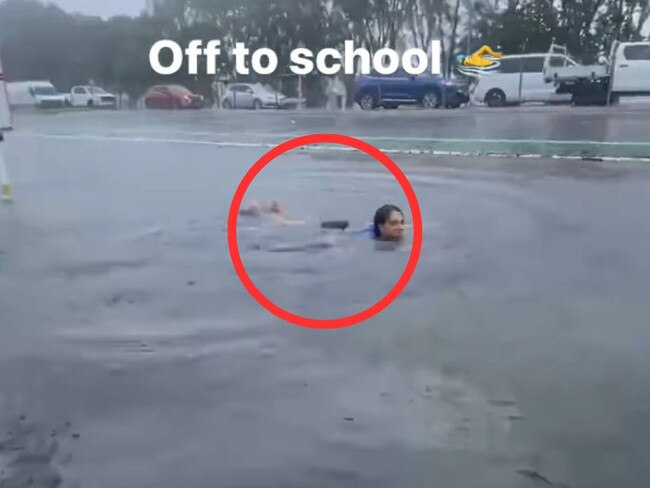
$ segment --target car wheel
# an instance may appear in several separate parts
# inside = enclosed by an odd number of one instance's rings
[[[427,91],[422,98],[421,104],[423,108],[432,109],[438,108],[440,104],[439,98],[438,94],[434,91]]]
[[[375,98],[372,94],[368,93],[363,95],[362,96],[359,101],[359,103],[360,107],[364,110],[372,110],[376,108],[376,105]]]
[[[258,110],[262,109],[262,103],[259,99],[255,99],[254,101],[254,105],[253,106],[254,110]]]
[[[487,106],[492,108],[499,107],[504,107],[506,104],[506,98],[505,93],[501,90],[497,89],[493,89],[488,92],[485,97],[485,102]]]
[[[87,107],[91,108],[91,106],[92,108],[94,104],[93,100],[88,100],[87,105]]]
[[[597,100],[592,97],[583,94],[579,95],[572,95],[571,104],[574,106],[581,106],[600,105],[604,104],[599,100]],[[604,101],[606,104],[606,98]]]
[[[153,109],[154,107],[152,101],[148,99],[145,99],[145,107],[148,109]]]
[[[229,110],[230,110],[233,108],[232,103],[230,100],[225,100],[222,104],[223,108]]]

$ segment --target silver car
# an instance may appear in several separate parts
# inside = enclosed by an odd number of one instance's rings
[[[236,83],[228,86],[224,95],[224,99],[222,103],[223,108],[228,109],[253,109],[258,110],[264,108],[283,108],[286,103],[286,97],[277,91],[267,86],[258,83],[254,84]]]

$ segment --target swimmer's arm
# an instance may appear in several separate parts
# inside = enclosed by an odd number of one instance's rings
[[[302,252],[322,250],[330,248],[334,246],[334,243],[330,242],[322,241],[320,242],[315,242],[303,244],[291,245],[290,244],[280,245],[273,246],[267,249],[268,252],[280,253],[287,252]]]
[[[498,58],[502,57],[500,53],[496,53],[487,45],[483,45],[475,54],[479,56],[482,56],[487,55],[493,57]]]
[[[285,218],[281,216],[273,216],[273,219],[279,223],[287,225],[303,225],[307,222],[303,220],[293,220]]]
[[[488,45],[483,45],[473,54],[477,56],[482,56],[489,53],[491,50]]]
[[[336,244],[336,240],[331,238],[321,239],[299,243],[288,243],[272,245],[266,249],[269,252],[279,253],[284,252],[310,252],[324,250],[334,247]]]

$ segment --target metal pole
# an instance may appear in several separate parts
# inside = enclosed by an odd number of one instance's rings
[[[614,78],[615,74],[616,58],[616,52],[618,49],[618,41],[614,41],[610,57],[610,62],[609,77],[607,97],[606,104],[609,107],[611,104],[611,100]]]
[[[518,95],[518,99],[519,103],[522,103],[522,96],[523,74],[523,65],[524,57],[522,56],[520,57],[519,68],[519,80]],[[522,55],[524,52],[526,47],[522,47]]]
[[[523,57],[520,61],[519,83],[518,90],[518,100],[520,104],[522,101],[522,95],[523,75]]]
[[[12,195],[12,187],[9,178],[7,170],[3,153],[3,145],[4,137],[2,131],[0,131],[0,200],[4,202],[11,202],[13,198]]]

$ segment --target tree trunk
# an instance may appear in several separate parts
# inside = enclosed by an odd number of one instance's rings
[[[449,51],[446,57],[446,76],[449,77],[451,73],[452,65],[451,58],[455,52],[456,46],[456,34],[459,20],[459,16],[460,0],[456,0],[453,22],[452,32],[451,34]]]

